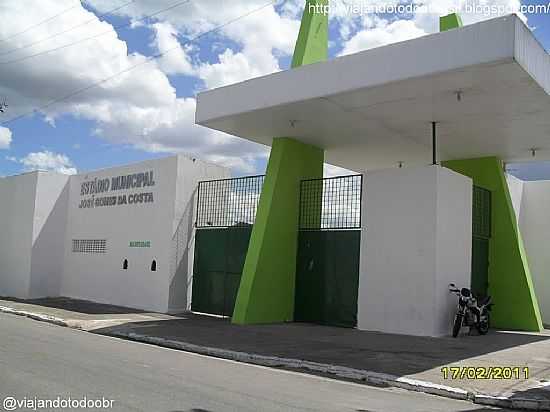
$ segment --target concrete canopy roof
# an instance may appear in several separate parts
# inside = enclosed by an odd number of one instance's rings
[[[358,171],[394,166],[402,160],[406,166],[431,163],[431,121],[438,122],[439,160],[495,156],[507,161],[530,160],[532,147],[537,149],[537,160],[550,159],[550,56],[518,17],[511,15],[456,29],[382,47],[204,92],[198,95],[196,122],[201,125],[270,146],[273,137],[290,137],[326,149],[326,162]]]

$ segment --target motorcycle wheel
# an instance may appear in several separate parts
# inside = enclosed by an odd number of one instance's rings
[[[459,333],[462,326],[463,320],[463,315],[461,314],[457,314],[455,318],[454,324],[453,327],[452,335],[455,339],[457,337]]]
[[[484,322],[480,322],[477,328],[480,335],[485,335],[488,333],[489,329],[489,315],[487,315],[487,320]]]

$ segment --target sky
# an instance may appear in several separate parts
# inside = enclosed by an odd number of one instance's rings
[[[265,171],[269,151],[267,147],[195,125],[196,94],[201,91],[288,69],[300,23],[304,0],[184,0],[1,0],[0,5],[0,104],[5,101],[7,105],[0,114],[0,177],[39,169],[71,174],[181,153],[230,167],[234,175],[260,174]],[[332,0],[330,20],[330,58],[413,38],[438,31],[438,17],[462,7],[463,22],[469,24],[513,12],[520,13],[522,6],[550,3],[534,0],[413,0],[416,10],[405,14],[392,13],[382,5],[409,4],[410,0]],[[521,15],[545,48],[550,51],[550,14],[525,12]],[[550,162],[545,163],[508,165],[510,172],[525,180],[550,179]],[[342,174],[342,169],[326,166],[326,175]],[[477,6],[477,10],[465,12],[465,5]],[[492,7],[486,14],[479,6]]]

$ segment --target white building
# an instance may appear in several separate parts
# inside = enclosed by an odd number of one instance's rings
[[[328,60],[328,15],[306,9],[291,69],[200,93],[197,98],[196,124],[272,147],[267,173],[232,321],[241,324],[292,320],[295,266],[281,263],[296,260],[295,229],[300,213],[297,195],[301,182],[321,178],[323,161],[364,174],[363,214],[357,322],[358,328],[385,332],[439,336],[448,333],[457,299],[446,290],[451,281],[460,286],[476,285],[479,294],[493,296],[492,327],[540,332],[549,309],[548,263],[544,247],[547,225],[538,224],[550,199],[538,189],[547,183],[523,185],[519,232],[502,164],[533,159],[531,148],[548,148],[550,124],[550,56],[523,21],[513,14],[462,27],[457,15],[442,17],[441,32]],[[541,150],[536,159],[548,161],[550,152]],[[320,289],[313,276],[311,290]]]
[[[188,308],[192,268],[194,221],[197,181],[227,177],[230,173],[224,168],[182,156],[174,156],[166,158],[71,176],[66,176],[48,172],[36,172],[0,179],[0,296],[31,298],[64,296],[161,312],[181,311]]]
[[[548,250],[550,242],[550,215],[549,211],[550,201],[550,181],[522,181],[508,174],[507,178],[520,232],[523,238],[526,251],[529,261],[530,269],[540,307],[541,315],[545,325],[550,325],[550,254]]]

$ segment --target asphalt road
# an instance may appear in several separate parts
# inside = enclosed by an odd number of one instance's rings
[[[395,389],[376,388],[297,373],[249,365],[141,344],[64,328],[11,315],[0,314],[0,403],[8,396],[20,400],[59,399],[88,400],[105,399],[114,401],[112,409],[91,409],[97,410],[167,412],[292,411],[331,411],[376,412],[486,411],[493,410],[469,403]],[[85,410],[76,408],[62,410]]]

